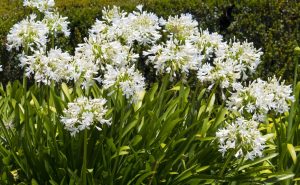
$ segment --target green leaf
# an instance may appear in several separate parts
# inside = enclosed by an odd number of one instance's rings
[[[131,144],[133,146],[138,145],[136,144],[140,143],[140,141],[141,141],[143,137],[141,135],[137,135],[132,139]]]
[[[39,185],[37,181],[33,178],[31,181],[31,185]]]
[[[294,163],[295,165],[297,161],[297,157],[295,149],[293,145],[291,144],[287,144],[287,147],[290,154]]]
[[[121,136],[121,139],[131,130],[136,126],[139,120],[135,120],[131,122],[130,122],[125,128]]]
[[[140,177],[138,178],[135,184],[135,185],[139,185],[148,177],[156,173],[156,171],[151,171],[149,172],[148,172],[144,174]]]
[[[196,174],[206,170],[210,168],[210,166],[202,166],[197,168],[197,165],[193,166],[190,168],[184,171],[179,175],[175,178],[175,181],[179,182],[184,180],[194,175],[196,175]]]
[[[264,182],[269,183],[275,183],[285,180],[293,178],[295,175],[296,174],[290,173],[282,172],[284,173],[280,173],[274,174],[269,178],[264,181]]]
[[[242,170],[248,168],[252,166],[265,161],[273,158],[279,155],[278,153],[274,153],[272,154],[271,154],[265,157],[259,158],[249,162],[244,165],[242,165],[239,169],[240,172]]]
[[[215,94],[212,94],[211,98],[208,104],[206,112],[211,112],[213,110],[215,101]]]
[[[106,141],[112,152],[114,152],[118,149],[116,149],[116,144],[115,146],[113,138],[109,138],[107,139],[106,140]]]
[[[153,84],[153,85],[150,91],[149,95],[150,101],[153,101],[154,97],[155,94],[158,88],[158,83],[157,83]]]
[[[66,96],[69,102],[70,101],[71,101],[70,91],[71,93],[71,91],[65,83],[62,83],[61,86],[62,90]]]

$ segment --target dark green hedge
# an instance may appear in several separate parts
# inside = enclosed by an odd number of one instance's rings
[[[71,24],[71,39],[62,41],[64,49],[71,50],[87,36],[87,31],[94,22],[95,19],[101,17],[101,10],[104,6],[113,5],[121,6],[125,10],[130,11],[134,9],[137,4],[144,4],[146,9],[164,17],[188,12],[194,15],[199,22],[202,28],[212,31],[220,33],[228,40],[234,38],[251,41],[258,48],[262,48],[264,54],[262,59],[263,63],[259,67],[257,75],[265,79],[270,76],[281,76],[289,82],[292,81],[295,67],[293,50],[300,42],[300,23],[300,1],[296,0],[282,1],[284,0],[254,0],[242,1],[208,0],[132,0],[128,1],[116,0],[56,0],[56,4],[61,14],[68,17]],[[15,54],[8,53],[5,48],[5,41],[6,35],[13,24],[21,20],[24,16],[29,14],[31,10],[22,7],[22,0],[1,0],[0,5],[0,36],[1,48],[0,52],[1,62],[4,67],[4,71],[0,73],[0,81],[5,82],[20,78],[22,73],[18,67],[15,58]]]

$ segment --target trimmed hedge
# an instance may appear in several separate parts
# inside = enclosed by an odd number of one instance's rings
[[[255,48],[262,48],[264,54],[262,58],[262,63],[258,69],[256,76],[266,79],[266,78],[274,75],[281,76],[289,82],[292,81],[295,67],[293,50],[300,43],[300,13],[300,2],[297,0],[284,1],[254,0],[245,1],[205,0],[132,0],[128,1],[116,0],[56,0],[56,4],[61,14],[69,18],[71,30],[71,38],[60,41],[62,47],[70,52],[78,43],[83,42],[83,38],[87,36],[87,32],[96,19],[101,17],[101,11],[103,7],[115,5],[120,7],[125,10],[130,11],[134,9],[137,4],[144,4],[144,8],[166,18],[170,15],[174,15],[182,13],[192,13],[200,23],[201,28],[222,34],[226,39],[233,38],[254,42]],[[33,10],[22,7],[22,0],[2,0],[0,3],[0,39],[1,46],[0,53],[0,59],[4,69],[0,74],[0,81],[4,83],[11,80],[19,79],[22,75],[22,71],[18,66],[18,62],[16,59],[16,54],[7,52],[5,45],[6,36],[10,29],[14,24],[22,19]]]

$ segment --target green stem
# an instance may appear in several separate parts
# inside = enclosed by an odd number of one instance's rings
[[[51,35],[51,49],[54,49],[55,45],[55,33],[53,30],[53,33]]]
[[[24,70],[23,77],[23,83],[24,97],[26,100],[27,83],[27,80],[26,73]],[[24,53],[27,57],[29,53],[29,51],[28,46],[25,46],[24,49]]]
[[[236,152],[240,150],[239,149],[242,147],[240,146],[238,147],[234,150],[231,151],[228,156],[219,175],[219,176],[221,179],[223,175],[225,171],[225,170],[230,162],[231,160],[231,159]]]
[[[87,131],[85,128],[84,133],[84,149],[83,162],[81,175],[82,177],[82,184],[85,185],[87,184],[86,178],[87,164],[87,141],[88,143],[87,138]]]
[[[288,121],[287,134],[287,138],[288,142],[290,142],[291,143],[293,139],[292,129],[293,125],[293,120],[295,116],[296,108],[295,102],[293,102],[291,106],[291,108],[289,114]],[[299,53],[296,53],[295,60],[294,58],[295,62],[294,79],[293,86],[294,96],[296,96],[295,91],[296,93],[297,80],[298,70],[297,72],[298,67]]]
[[[280,170],[280,171],[284,171],[282,159],[284,158],[282,148],[282,135],[280,131],[282,129],[278,128],[281,126],[276,122],[276,120],[272,115],[272,118],[276,132],[277,138],[278,151],[280,155],[278,156],[280,156],[278,160],[278,166]]]

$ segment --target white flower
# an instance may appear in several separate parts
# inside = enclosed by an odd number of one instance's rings
[[[216,84],[214,83],[219,82],[220,87],[223,88],[227,88],[231,86],[232,84],[236,83],[237,80],[240,79],[241,73],[240,68],[240,64],[237,63],[233,60],[229,59],[225,61],[221,60],[215,60],[213,64],[214,64],[214,66],[209,64],[210,63],[204,63],[198,70],[197,75],[198,79],[202,82],[209,82],[212,84]]]
[[[20,47],[26,48],[27,47],[32,51],[36,48],[45,48],[46,46],[47,40],[47,36],[49,32],[47,25],[46,25],[40,21],[35,21],[36,17],[35,13],[30,15],[30,16],[18,23],[13,26],[7,36],[7,46],[8,50],[10,50],[15,47],[18,51]]]
[[[103,41],[101,40],[114,40],[111,37],[107,38],[108,34],[109,35],[108,31],[111,26],[107,24],[103,21],[101,21],[97,19],[96,18],[96,22],[94,24],[90,30],[89,28],[89,38],[92,38],[93,40],[97,40],[101,42]]]
[[[103,85],[104,89],[112,88],[112,93],[120,88],[122,91],[123,95],[133,103],[135,103],[139,101],[139,94],[140,94],[144,91],[145,87],[144,77],[136,70],[134,66],[130,67],[131,68],[128,67],[116,68],[110,65],[106,65],[106,72],[104,76]]]
[[[207,30],[201,31],[199,36],[193,38],[193,42],[194,42],[197,48],[205,57],[208,60],[212,59],[217,52],[220,56],[220,54],[225,52],[225,49],[228,47],[226,42],[223,41],[223,36],[217,33],[208,33],[210,32]]]
[[[104,20],[108,23],[110,23],[116,20],[119,20],[124,18],[127,14],[127,13],[121,10],[120,7],[114,6],[112,7],[114,8],[104,8],[102,11],[102,16],[103,20]]]
[[[126,15],[127,17],[127,13],[121,10],[119,7],[113,6],[113,8],[104,8],[102,11],[102,17],[103,21],[101,21],[97,20],[90,30],[90,36],[88,37],[95,39],[95,38],[102,43],[102,41],[100,40],[111,41],[122,40],[126,42],[124,36],[130,34],[130,30],[128,28],[128,23],[124,20],[127,20]]]
[[[33,74],[36,82],[40,82],[45,84],[48,85],[50,84],[52,80],[56,82],[60,82],[60,81],[64,80],[68,81],[72,79],[71,75],[74,73],[74,68],[72,64],[71,63],[73,59],[68,53],[64,52],[63,53],[61,49],[51,49],[48,53],[44,53],[44,51],[34,51],[34,54],[31,56],[27,56],[23,55],[20,59],[21,63],[21,66],[25,67],[26,76],[30,76]]]
[[[194,21],[191,14],[182,14],[179,16],[177,15],[173,17],[171,16],[169,16],[167,21],[166,21],[162,19],[160,21],[161,25],[163,25],[164,26],[166,31],[170,33],[169,37],[174,37],[179,40],[183,40],[190,39],[198,35],[199,35],[198,24],[198,23],[195,19]]]
[[[75,69],[75,73],[72,76],[72,77],[76,83],[78,80],[85,89],[89,87],[94,83],[94,79],[97,78],[97,73],[98,75],[99,68],[96,62],[92,47],[90,44],[84,43],[86,44],[79,44],[79,45],[75,50],[74,62],[73,64]]]
[[[158,32],[161,28],[159,25],[159,21],[158,17],[154,14],[153,13],[149,13],[146,11],[142,11],[142,6],[140,5],[136,8],[140,11],[135,11],[132,13],[130,13],[124,22],[127,23],[127,29],[129,34],[124,36],[126,38],[128,43],[133,43],[134,40],[143,45],[152,44],[154,44],[161,36],[162,35]]]
[[[43,20],[43,24],[44,22],[48,27],[51,33],[54,33],[52,34],[56,35],[56,33],[62,33],[66,36],[68,37],[70,34],[70,29],[69,31],[68,26],[69,22],[67,21],[67,17],[62,17],[59,13],[51,12],[45,12],[45,16]]]
[[[237,61],[237,63],[240,63],[241,65],[241,71],[244,72],[248,69],[251,73],[255,71],[258,65],[261,61],[260,62],[260,57],[261,57],[263,53],[262,53],[259,48],[258,50],[254,48],[253,43],[243,42],[244,43],[238,42],[233,42],[229,43],[229,46],[225,52],[225,54],[221,55],[218,54],[217,58],[225,59],[230,58]]]
[[[202,60],[202,56],[198,54],[197,50],[193,44],[187,41],[183,44],[176,40],[171,39],[164,43],[159,45],[155,45],[151,47],[149,51],[144,51],[143,55],[148,57],[147,61],[153,64],[158,73],[168,73],[174,76],[178,73],[184,73],[188,74],[190,69],[196,69],[198,63]]]
[[[96,63],[101,65],[101,67],[103,67],[108,64],[114,65],[114,66],[118,67],[122,67],[133,64],[137,59],[139,56],[138,54],[134,53],[130,47],[126,45],[123,45],[118,41],[105,42],[104,40],[101,44],[101,42],[94,41],[93,39],[89,39],[88,43],[92,49],[94,58]]]
[[[129,14],[122,12],[119,7],[114,7],[111,9],[103,9],[103,17],[104,21],[97,20],[90,30],[90,38],[99,40],[114,41],[118,41],[122,42],[122,44],[131,46],[136,42],[143,45],[152,44],[156,42],[162,35],[158,32],[161,28],[159,25],[159,19],[155,14],[146,12],[147,11],[142,11],[142,7],[140,5],[138,8],[139,11],[135,11]],[[101,43],[104,41],[100,41]]]
[[[242,42],[244,43],[236,42],[232,42],[228,44],[222,41],[222,37],[216,33],[210,34],[206,31],[200,33],[200,37],[198,39],[194,39],[195,44],[198,50],[200,50],[206,60],[204,60],[198,64],[198,70],[197,75],[198,79],[202,82],[208,82],[212,84],[220,83],[219,84],[221,88],[226,88],[231,87],[234,89],[241,87],[236,85],[239,81],[247,79],[247,72],[253,73],[260,62],[260,58],[263,53],[254,48],[252,43]]]
[[[277,113],[283,113],[289,111],[289,101],[293,101],[294,99],[292,95],[292,91],[291,86],[284,85],[284,84],[280,82],[274,77],[266,81],[259,79],[255,80],[246,87],[240,88],[230,96],[227,102],[227,106],[230,110],[244,112],[253,113],[253,119],[261,121],[264,120],[265,115],[270,111],[274,111]]]
[[[2,66],[1,64],[0,67],[0,72],[3,71]]]
[[[33,8],[37,8],[40,12],[44,12],[52,10],[55,5],[55,4],[54,0],[24,0],[23,5],[23,6],[27,6]]]
[[[256,157],[260,157],[263,155],[262,152],[265,147],[265,142],[266,140],[261,134],[257,127],[258,127],[259,123],[253,120],[245,120],[244,118],[240,117],[230,124],[229,124],[224,128],[217,130],[216,136],[219,141],[219,150],[223,156],[230,150],[237,150],[235,154],[235,158],[243,157],[247,160],[248,159],[252,160]]]
[[[110,125],[110,121],[104,118],[107,112],[107,109],[105,105],[106,104],[106,100],[102,98],[96,99],[92,99],[85,97],[79,97],[71,103],[68,103],[68,107],[63,111],[64,114],[65,115],[61,117],[61,121],[64,125],[67,130],[70,131],[72,136],[73,136],[77,133],[83,130],[88,129],[96,122],[98,122],[101,124],[106,124]],[[101,128],[96,126],[96,128],[100,129],[101,131]]]

